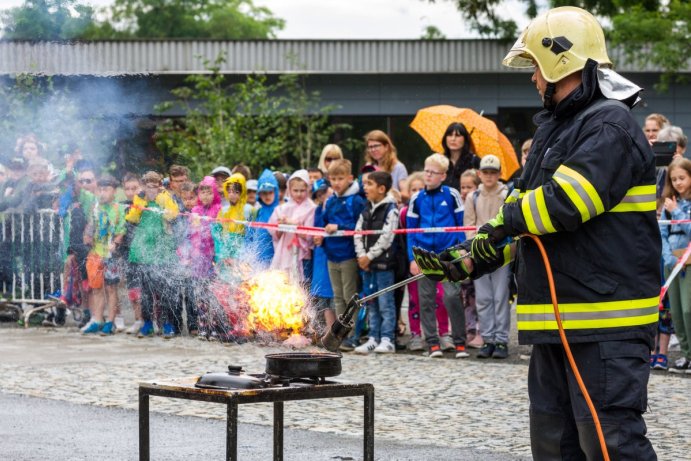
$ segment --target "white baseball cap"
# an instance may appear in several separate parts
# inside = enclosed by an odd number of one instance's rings
[[[498,157],[489,153],[488,155],[483,156],[481,160],[479,170],[488,170],[501,171],[501,163]]]
[[[217,174],[226,174],[229,178],[232,174],[230,169],[224,166],[219,166],[215,168],[214,168],[211,173],[211,177]]]

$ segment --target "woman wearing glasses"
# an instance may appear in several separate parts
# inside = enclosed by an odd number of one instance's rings
[[[322,171],[324,176],[326,176],[328,168],[331,162],[335,160],[342,159],[344,158],[342,151],[338,145],[334,144],[328,144],[323,148],[318,164],[318,168]]]
[[[393,144],[387,134],[379,130],[373,130],[366,134],[364,138],[366,145],[365,160],[367,165],[374,165],[380,170],[391,173],[393,181],[393,188],[400,191],[405,185],[405,181],[408,176],[407,170],[404,164],[398,160],[396,147]]]
[[[460,190],[460,177],[467,169],[479,169],[480,158],[475,155],[470,135],[465,126],[461,123],[454,122],[448,126],[442,138],[443,153],[449,160],[449,167],[444,184],[457,190]]]

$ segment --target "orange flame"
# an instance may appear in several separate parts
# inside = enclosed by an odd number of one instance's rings
[[[297,334],[303,325],[302,309],[307,305],[307,295],[299,285],[291,284],[287,275],[284,271],[273,270],[257,274],[243,284],[250,310],[247,320],[250,328],[256,330],[271,331],[290,330]]]

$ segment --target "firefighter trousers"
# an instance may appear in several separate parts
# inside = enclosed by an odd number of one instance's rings
[[[650,371],[649,364],[649,348],[643,341],[633,339],[571,344],[573,356],[599,417],[611,460],[657,460],[656,455],[650,442],[646,436],[646,426],[642,416],[647,406],[647,385]],[[533,346],[529,369],[528,386],[530,401],[530,429],[532,454],[535,461],[598,461],[603,459],[595,427],[585,400],[579,388],[561,344],[542,344]]]

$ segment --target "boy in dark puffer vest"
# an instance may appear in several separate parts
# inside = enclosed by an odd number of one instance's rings
[[[364,190],[368,201],[356,224],[355,230],[381,230],[386,231],[379,235],[355,235],[354,241],[358,264],[362,272],[364,291],[368,295],[394,284],[394,269],[397,260],[395,255],[396,249],[394,230],[398,227],[398,214],[397,203],[389,194],[392,184],[392,177],[388,172],[376,171],[367,174],[363,179]],[[396,311],[393,291],[382,295],[369,306],[369,338],[366,343],[355,348],[356,353],[367,354],[371,352],[382,353],[395,353],[394,343],[396,319]]]

